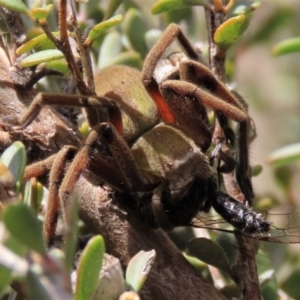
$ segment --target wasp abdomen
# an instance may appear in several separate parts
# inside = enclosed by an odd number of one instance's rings
[[[261,214],[257,213],[252,210],[228,195],[222,192],[218,191],[215,197],[212,202],[212,205],[216,212],[226,221],[238,230],[244,232],[251,234],[256,234],[268,232],[270,229],[270,222],[265,221]]]

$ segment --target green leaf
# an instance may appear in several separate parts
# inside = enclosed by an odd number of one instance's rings
[[[24,246],[23,244],[10,234],[7,234],[7,235],[3,241],[3,245],[5,246],[16,254],[21,257],[25,257],[25,256],[28,252],[28,247]],[[4,227],[4,223],[0,224]]]
[[[46,63],[45,64],[45,68],[52,69],[62,73],[63,74],[65,74],[69,71],[67,63],[65,59],[57,59]]]
[[[4,291],[5,292],[12,281],[13,280],[12,271],[5,267],[1,265],[0,266],[0,295],[3,295]]]
[[[298,268],[297,268],[293,270],[293,271],[290,275],[282,285],[283,290],[287,293],[293,298],[296,299],[300,299],[299,279],[300,277],[300,269]]]
[[[240,299],[241,293],[240,289],[235,285],[233,284],[229,284],[231,285],[227,285],[221,289],[220,290],[221,293],[228,299]]]
[[[26,289],[25,292],[26,295],[28,300],[40,299],[47,300],[52,300],[56,298],[52,298],[51,293],[44,287],[42,282],[39,277],[33,270],[29,270],[29,271],[26,277],[25,284]]]
[[[151,13],[155,15],[155,14],[159,14],[165,12],[176,10],[188,7],[184,0],[159,0],[161,1],[157,1],[153,6],[151,10]]]
[[[0,0],[0,5],[2,5],[7,8],[14,11],[22,13],[27,13],[28,11],[28,9],[26,5],[20,0]]]
[[[106,20],[113,16],[113,15],[118,8],[122,2],[122,0],[110,0],[108,6],[106,10],[104,19]]]
[[[296,37],[298,38],[293,38],[285,40],[278,44],[273,48],[272,53],[274,56],[278,56],[287,54],[291,53],[300,52],[300,37]]]
[[[102,236],[98,235],[92,238],[88,243],[85,248],[81,256],[78,267],[77,274],[77,278],[75,296],[74,300],[81,300],[90,299],[97,287],[99,276],[102,266],[105,247],[104,241]]]
[[[54,45],[49,39],[46,34],[42,34],[32,39],[31,39],[27,42],[21,46],[16,50],[16,54],[19,55],[23,54],[37,47],[45,45],[51,43],[54,47]],[[59,35],[59,32],[52,32],[52,34],[56,37],[60,36]]]
[[[255,10],[259,8],[261,4],[260,1],[248,1],[250,2],[243,1],[242,3],[238,5],[234,5],[232,11],[230,11],[231,15],[237,16],[238,15],[246,14],[250,13]]]
[[[139,53],[130,51],[126,51],[124,52],[123,52],[118,55],[112,60],[110,62],[111,65],[127,65],[134,68],[141,69],[143,64],[143,61]]]
[[[18,141],[13,143],[10,147],[5,150],[1,157],[0,161],[8,168],[14,179],[16,186],[16,193],[19,193],[23,176],[27,161],[27,156],[25,146],[20,142]]]
[[[280,166],[295,162],[299,160],[300,158],[300,143],[294,143],[296,144],[291,144],[278,149],[271,153],[268,158],[267,161],[269,163],[276,166]]]
[[[34,215],[31,209],[26,205],[22,203],[18,203],[10,206],[4,209],[2,217],[5,225],[9,232],[19,241],[31,249],[41,254],[44,254],[46,250],[42,233],[41,224],[38,220]]]
[[[37,182],[36,178],[32,178],[25,183],[23,202],[24,203],[31,207],[33,211],[37,214],[39,208],[42,200],[43,194],[43,189],[42,185],[38,182]]]
[[[232,46],[241,36],[247,28],[249,24],[249,19],[248,15],[241,15],[229,19],[219,26],[216,31],[214,35],[214,40],[220,49],[225,51],[226,50]]]
[[[121,15],[116,15],[108,20],[100,23],[96,25],[91,29],[85,42],[84,43],[85,47],[86,46],[90,45],[93,41],[94,40],[100,36],[103,35],[104,32],[113,27],[117,25],[122,22],[123,18],[123,16]]]
[[[156,255],[155,249],[147,252],[141,251],[134,256],[130,261],[127,268],[126,273],[126,285],[132,290],[136,292],[138,292],[142,287],[154,262]]]
[[[188,255],[185,253],[184,252],[184,256],[193,267],[201,272],[202,272],[205,267],[206,269],[207,264],[206,264],[195,257],[193,256]]]
[[[42,20],[46,19],[48,15],[53,9],[54,5],[52,4],[48,4],[47,6],[40,8],[34,8],[30,10],[30,12],[33,17],[37,19]]]
[[[200,0],[158,0],[153,6],[151,10],[152,15],[153,14],[157,14],[170,11],[186,8],[192,5],[197,6],[202,6],[208,3],[206,2],[208,1]]]
[[[124,19],[124,31],[132,47],[143,56],[147,55],[148,49],[145,40],[145,35],[148,29],[148,26],[146,21],[145,18],[140,11],[134,8],[130,8],[127,12]]]
[[[254,165],[256,166],[252,166],[251,169],[251,176],[254,177],[258,176],[262,171],[263,169],[262,165]]]
[[[58,50],[54,49],[50,49],[52,50],[46,50],[35,53],[25,58],[20,64],[23,67],[30,67],[38,64],[47,62],[51,61],[55,59],[63,58],[64,56],[62,52]]]
[[[70,200],[70,204],[67,212],[68,216],[67,218],[68,222],[67,227],[68,225],[68,230],[66,231],[64,248],[65,258],[65,268],[68,273],[72,271],[75,253],[76,251],[77,242],[78,224],[78,213],[79,209],[78,198],[77,196],[73,195]]]
[[[229,274],[231,274],[231,270],[228,259],[225,253],[221,247],[218,244],[211,240],[206,238],[196,238],[191,241],[187,244],[188,254],[192,255],[196,257],[202,261],[219,269]]]
[[[151,29],[145,33],[145,41],[148,49],[152,49],[152,48],[156,43],[158,41],[162,34],[162,31],[157,29]]]
[[[107,66],[111,64],[110,61],[114,59],[116,56],[120,54],[122,50],[122,46],[121,35],[118,31],[114,30],[113,30],[107,34],[103,40],[101,48],[99,54],[98,65],[99,69],[100,69]]]
[[[291,191],[293,176],[293,172],[290,166],[286,165],[280,165],[275,168],[273,174],[274,177],[278,186],[283,189],[283,190],[286,194],[286,196],[290,195]]]
[[[122,268],[119,259],[107,254],[104,254],[104,259],[103,266],[101,270],[100,277],[98,284],[97,289],[93,296],[93,300],[100,299],[119,299],[119,297],[126,289],[124,276]]]

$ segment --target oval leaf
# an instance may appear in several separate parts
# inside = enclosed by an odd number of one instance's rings
[[[283,41],[274,47],[272,51],[272,54],[275,56],[283,55],[291,53],[300,52],[300,37],[296,38],[293,38]]]
[[[28,272],[24,283],[26,288],[25,293],[27,297],[26,298],[30,300],[36,299],[51,300],[55,299],[49,290],[45,288],[43,282],[38,274],[33,270],[29,270],[29,272]],[[46,281],[45,278],[44,281]]]
[[[296,143],[294,144],[288,145],[283,147],[276,150],[270,154],[267,160],[267,162],[274,165],[279,166],[285,165],[299,160],[300,158],[300,143]]]
[[[62,59],[58,59],[45,63],[45,68],[52,69],[57,71],[63,74],[65,74],[69,71],[68,66],[66,60]]]
[[[203,238],[196,238],[191,241],[187,244],[188,254],[192,255],[196,257],[202,261],[219,269],[229,274],[231,273],[231,270],[228,259],[225,253],[221,247],[216,243],[213,241],[209,239]]]
[[[119,259],[107,254],[104,254],[104,260],[103,267],[100,274],[100,279],[98,283],[97,289],[93,296],[92,300],[109,299],[119,299],[119,297],[126,289],[124,276],[122,268]]]
[[[28,10],[27,6],[20,0],[0,0],[0,5],[2,5],[7,8],[14,11],[22,13],[26,13]]]
[[[110,61],[114,59],[115,57],[121,53],[122,49],[122,47],[121,34],[115,30],[113,30],[107,34],[104,39],[102,43],[102,45],[100,49],[98,61],[98,65],[99,69],[100,69],[109,65],[110,65]]]
[[[157,14],[170,11],[176,10],[189,7],[192,6],[202,6],[207,4],[207,1],[203,0],[158,0],[153,6],[151,10],[152,15],[153,14]]]
[[[241,293],[240,289],[235,285],[233,284],[229,284],[231,285],[227,285],[221,289],[220,290],[221,293],[228,299],[240,299]]]
[[[0,266],[0,295],[4,295],[3,294],[7,289],[11,283],[13,279],[12,272],[12,271],[1,265]]]
[[[299,285],[300,271],[299,267],[293,270],[289,276],[282,285],[282,288],[294,299],[300,299],[300,292]]]
[[[156,43],[159,39],[162,34],[162,31],[157,29],[151,29],[145,33],[145,41],[148,49],[152,49],[152,48]]]
[[[154,262],[156,255],[155,249],[150,251],[146,252],[145,251],[141,251],[134,256],[130,261],[127,268],[126,273],[126,285],[132,290],[136,292],[137,292],[141,289]]]
[[[106,19],[111,18],[122,2],[122,0],[110,0],[107,8],[105,14],[105,18],[103,19]]]
[[[14,142],[10,147],[5,150],[1,157],[1,162],[8,168],[14,179],[16,186],[16,192],[18,193],[20,189],[24,171],[26,166],[27,160],[26,150],[24,145],[20,142]]]
[[[30,208],[31,207],[34,212],[37,213],[41,203],[43,196],[43,187],[39,182],[38,183],[36,178],[32,178],[26,182],[23,195],[24,195],[23,199],[23,203],[27,204]]]
[[[220,49],[225,50],[232,46],[243,33],[246,29],[247,28],[249,23],[249,19],[247,15],[241,15],[229,19],[219,26],[214,35],[214,40]]]
[[[256,166],[252,166],[251,169],[251,176],[254,177],[258,176],[262,171],[263,169],[262,165],[254,165]]]
[[[45,44],[52,43],[52,45],[54,45],[49,39],[46,34],[43,34],[31,39],[27,42],[21,46],[16,50],[16,54],[19,55],[23,54],[37,47],[42,46]],[[53,35],[57,37],[58,35],[59,37],[59,32],[52,32]]]
[[[155,15],[161,13],[175,10],[188,7],[188,5],[183,2],[185,1],[181,0],[160,0],[154,4],[151,10],[151,13]]]
[[[124,31],[131,45],[136,51],[140,53],[144,56],[148,51],[148,49],[145,40],[145,35],[148,29],[148,26],[146,22],[145,18],[141,13],[140,11],[134,8],[130,8],[127,12],[125,16],[124,23]]]
[[[141,69],[142,67],[143,62],[141,57],[139,53],[131,51],[127,51],[123,52],[118,55],[112,60],[110,62],[111,65],[127,65],[134,68]]]
[[[63,58],[64,57],[61,51],[54,49],[50,49],[52,50],[46,50],[35,53],[25,58],[20,64],[23,67],[29,67],[42,63],[51,61],[55,59]]]
[[[108,20],[100,23],[96,25],[90,30],[87,38],[84,44],[86,46],[90,45],[93,41],[95,39],[102,35],[104,32],[113,27],[117,25],[122,22],[123,18],[123,16],[121,15],[116,15]]]
[[[68,223],[67,225],[68,229],[64,237],[65,242],[64,246],[65,260],[65,268],[68,273],[70,273],[73,267],[74,258],[76,251],[77,242],[78,224],[78,210],[79,212],[78,198],[76,195],[72,195],[68,209],[67,213],[68,215],[67,219]]]
[[[41,20],[46,19],[46,18],[48,15],[53,9],[53,4],[50,4],[42,8],[34,8],[30,10],[31,15],[35,18]]]
[[[105,246],[104,241],[102,236],[98,235],[92,238],[88,243],[85,248],[81,256],[78,267],[75,297],[76,300],[81,300],[90,299],[97,287],[99,276],[102,266],[103,258],[105,250]]]
[[[38,220],[34,215],[31,209],[26,205],[22,203],[18,203],[10,206],[4,209],[3,214],[3,220],[6,227],[11,234],[19,241],[31,249],[43,255],[46,251],[42,232],[41,224]]]

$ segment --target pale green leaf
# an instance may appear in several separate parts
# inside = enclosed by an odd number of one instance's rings
[[[7,8],[14,11],[22,13],[27,13],[28,11],[28,9],[26,5],[20,0],[0,0],[0,5],[2,5]]]
[[[274,56],[278,56],[287,54],[292,53],[300,52],[300,37],[296,37],[298,38],[293,38],[285,40],[278,44],[273,48],[272,53]]]
[[[90,299],[97,287],[99,276],[102,266],[105,247],[104,241],[102,236],[98,235],[92,238],[88,243],[85,248],[81,256],[78,267],[77,274],[77,278],[75,294],[75,300],[81,300]]]
[[[126,285],[132,290],[136,292],[138,292],[142,287],[150,271],[155,259],[156,255],[155,249],[147,252],[141,251],[134,256],[130,261],[127,268],[126,273]]]
[[[59,59],[64,57],[63,53],[61,51],[54,49],[50,49],[52,50],[46,50],[35,53],[25,58],[20,64],[23,67],[30,67],[38,64],[47,62],[51,61],[55,59]]]
[[[216,31],[214,35],[214,40],[220,49],[225,50],[226,50],[232,46],[241,36],[247,28],[249,24],[249,20],[248,15],[241,15],[229,19],[219,26]]]
[[[122,22],[123,18],[123,16],[121,15],[117,15],[107,20],[96,25],[90,30],[87,38],[84,44],[85,44],[85,46],[89,45],[91,42],[100,36],[106,31],[111,28],[117,25]]]

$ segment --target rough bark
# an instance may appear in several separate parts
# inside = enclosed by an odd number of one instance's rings
[[[141,292],[141,297],[146,300],[155,299],[225,299],[225,297],[216,289],[197,271],[190,265],[181,253],[162,230],[152,230],[146,225],[136,220],[134,216],[120,208],[109,198],[109,191],[102,188],[94,186],[82,177],[77,185],[77,190],[80,191],[80,197],[81,217],[93,232],[102,234],[104,237],[108,253],[119,258],[124,269],[125,269],[129,261],[135,254],[141,250],[147,251],[155,248],[156,254],[156,259],[149,276]]]

